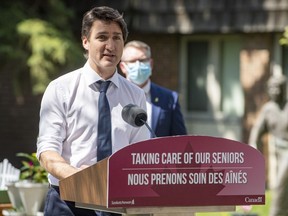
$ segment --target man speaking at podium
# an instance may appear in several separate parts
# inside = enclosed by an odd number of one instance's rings
[[[116,151],[132,143],[141,141],[149,138],[149,130],[145,127],[133,127],[124,121],[121,116],[122,108],[128,104],[134,104],[146,110],[145,92],[118,74],[116,67],[122,55],[124,44],[128,34],[126,23],[118,11],[108,7],[95,7],[85,14],[82,21],[82,44],[86,52],[87,62],[83,67],[62,76],[51,82],[43,95],[40,112],[39,134],[37,142],[37,156],[41,164],[49,173],[48,177],[50,185],[46,200],[44,212],[45,216],[54,216],[63,215],[67,216],[80,215],[86,216],[95,215],[118,215],[114,214],[83,209],[75,207],[75,203],[61,200],[59,192],[59,181],[98,161],[107,157]]]

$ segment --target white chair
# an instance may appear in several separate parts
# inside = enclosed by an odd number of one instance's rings
[[[7,188],[7,183],[18,181],[20,177],[20,170],[12,166],[12,164],[7,160],[9,159],[4,159],[3,162],[0,162],[0,190],[6,190]]]

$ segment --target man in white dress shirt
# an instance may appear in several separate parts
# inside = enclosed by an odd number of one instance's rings
[[[118,11],[108,7],[95,7],[86,13],[83,18],[82,25],[82,43],[86,52],[87,60],[86,64],[81,68],[64,75],[51,82],[45,92],[42,100],[40,113],[39,134],[37,145],[37,156],[41,164],[49,173],[49,182],[51,186],[48,193],[45,206],[45,216],[66,215],[117,215],[113,214],[76,208],[73,202],[67,202],[60,199],[59,188],[59,180],[63,179],[88,166],[95,164],[97,161],[97,142],[98,110],[99,86],[96,82],[100,80],[107,80],[111,81],[106,94],[108,99],[111,113],[111,123],[112,153],[132,143],[138,142],[149,138],[149,131],[144,127],[136,128],[129,125],[122,119],[121,114],[122,108],[126,105],[131,103],[137,105],[146,110],[146,101],[144,91],[128,81],[118,74],[116,67],[121,58],[124,45],[128,33],[126,23]]]

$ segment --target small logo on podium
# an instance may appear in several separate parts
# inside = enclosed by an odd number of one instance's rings
[[[113,206],[118,205],[116,206],[126,205],[135,205],[135,200],[133,199],[131,200],[125,200],[127,201],[122,200],[118,201],[120,200],[112,201],[111,200],[111,205],[115,205]]]

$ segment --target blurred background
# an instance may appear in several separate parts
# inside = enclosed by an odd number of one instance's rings
[[[117,9],[122,13],[128,25],[129,33],[128,40],[141,40],[151,45],[154,64],[152,80],[157,83],[179,92],[182,109],[189,135],[207,135],[228,138],[247,143],[251,128],[261,107],[268,99],[266,84],[271,73],[280,73],[288,75],[288,63],[287,34],[284,29],[288,24],[288,0],[123,0],[24,0],[1,0],[0,5],[0,146],[1,144],[0,161],[7,157],[15,167],[21,167],[20,159],[15,156],[19,152],[35,152],[38,131],[39,111],[42,95],[48,83],[60,75],[82,66],[85,62],[80,36],[82,15],[92,7],[106,5]]]

